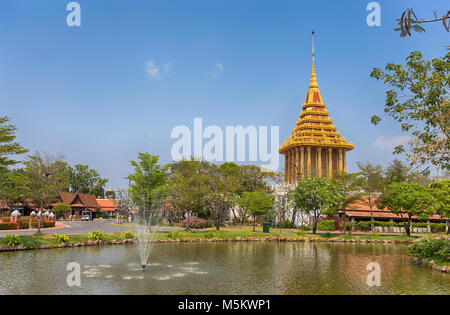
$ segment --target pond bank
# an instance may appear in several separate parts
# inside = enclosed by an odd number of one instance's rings
[[[183,243],[206,242],[250,242],[254,241],[259,242],[327,242],[352,243],[359,243],[363,244],[372,243],[397,244],[412,244],[411,240],[376,239],[336,238],[306,237],[299,237],[271,236],[263,237],[255,236],[241,237],[239,236],[234,238],[219,238],[215,237],[209,238],[179,238],[157,239],[152,240],[153,243]],[[137,242],[133,239],[111,239],[113,240],[101,241],[88,240],[86,241],[72,242],[57,244],[53,243],[49,243],[32,246],[28,246],[21,244],[14,246],[0,245],[0,252],[5,251],[33,250],[38,249],[65,248],[85,246],[119,245],[130,244],[134,244]]]

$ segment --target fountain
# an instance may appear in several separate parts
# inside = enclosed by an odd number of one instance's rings
[[[150,211],[143,211],[142,214],[136,215],[134,221],[134,232],[137,246],[140,257],[140,262],[142,271],[145,271],[153,244],[154,231],[152,230],[151,225],[155,225],[157,222],[158,216]]]

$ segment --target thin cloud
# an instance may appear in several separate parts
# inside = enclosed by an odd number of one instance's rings
[[[150,60],[145,63],[145,70],[151,77],[155,78],[159,78],[160,76],[160,70],[156,65],[154,61],[155,60]]]
[[[213,72],[208,73],[209,76],[215,77],[219,76],[222,71],[223,73],[224,68],[223,63],[219,61],[219,62],[216,63],[215,67],[215,71]]]
[[[391,150],[397,146],[400,145],[406,144],[410,139],[410,137],[405,135],[397,135],[399,136],[389,137],[385,137],[381,136],[376,139],[373,144],[373,146],[379,149],[386,150]]]

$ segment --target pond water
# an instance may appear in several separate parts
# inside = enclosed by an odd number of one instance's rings
[[[183,243],[155,244],[150,255],[149,265],[144,273],[140,270],[138,252],[134,245],[122,246],[89,247],[11,252],[0,253],[0,294],[450,294],[450,275],[441,273],[413,264],[407,255],[407,246],[375,244],[305,243],[238,242],[234,243]],[[65,267],[70,262],[78,262],[81,267],[81,287],[69,287],[65,281],[69,273]],[[381,268],[381,286],[368,286],[366,280],[369,273],[366,269],[369,262],[378,262]]]

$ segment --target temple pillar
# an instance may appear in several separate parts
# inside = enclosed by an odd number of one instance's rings
[[[295,182],[296,165],[295,164],[295,148],[291,150],[292,158],[292,173],[291,171],[292,177],[292,182],[290,183],[294,184]]]
[[[294,180],[294,152],[292,149],[290,152],[290,184],[293,184]]]
[[[342,164],[343,160],[342,162],[342,148],[339,148],[338,151],[338,169],[339,173],[342,173],[343,169]]]
[[[287,183],[288,179],[287,180],[288,176],[288,156],[287,151],[284,155],[284,160],[285,164],[284,169],[284,182]]]
[[[304,147],[301,147],[300,150],[300,168],[301,178],[304,178],[305,176],[304,158]]]
[[[322,177],[322,163],[321,152],[322,148],[320,147],[318,147],[317,150],[317,157],[318,155],[317,162],[317,171],[318,171],[317,175],[318,177]]]
[[[299,168],[300,166],[299,157],[300,159],[299,152],[299,147],[296,147],[295,150],[296,158],[295,165],[296,163],[295,176],[296,174],[295,178],[295,182],[297,183],[299,178],[300,172]]]
[[[343,172],[346,173],[346,151],[344,150],[342,154],[343,154]]]
[[[328,148],[328,178],[331,179],[333,174],[332,159],[332,148]]]
[[[308,146],[307,149],[307,164],[306,169],[307,167],[306,173],[307,171],[307,177],[311,177],[311,147]]]
[[[288,159],[287,172],[287,182],[289,185],[291,178],[291,173],[290,175],[291,167],[291,160],[290,151],[288,151],[287,154]]]

